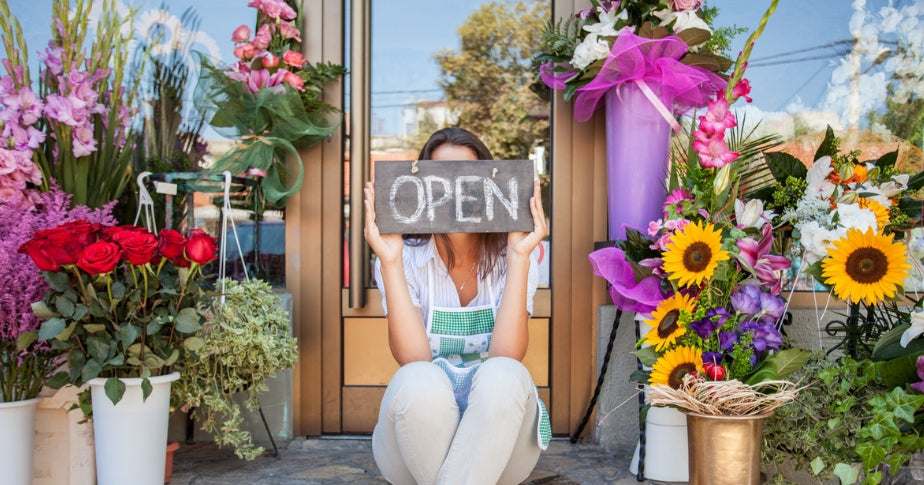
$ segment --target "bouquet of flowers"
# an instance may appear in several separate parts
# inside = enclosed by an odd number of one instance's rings
[[[742,80],[709,101],[706,113],[699,117],[686,150],[675,150],[667,196],[661,218],[650,222],[646,233],[629,229],[625,240],[590,254],[595,273],[610,282],[610,294],[618,309],[640,313],[651,330],[640,339],[637,357],[652,370],[639,377],[652,385],[649,397],[653,405],[671,405],[708,414],[727,415],[764,414],[796,397],[795,384],[779,380],[806,362],[808,351],[784,348],[780,327],[786,306],[781,296],[783,271],[791,266],[789,258],[771,252],[774,239],[772,223],[773,216],[759,199],[743,200],[741,182],[746,168],[772,140],[730,136],[735,152],[728,145],[725,131],[738,125],[729,105],[741,96],[748,100],[749,85],[742,77],[749,51],[745,51],[737,62],[732,78]],[[761,33],[756,30],[748,45]]]
[[[82,205],[69,210],[72,196],[61,191],[56,184],[47,192],[28,192],[20,195],[20,200],[29,200],[30,208],[14,204],[0,203],[0,402],[9,402],[30,399],[36,397],[62,363],[60,351],[53,349],[49,342],[38,342],[38,331],[42,321],[34,315],[31,307],[32,303],[43,298],[49,288],[41,273],[30,261],[28,256],[18,252],[19,246],[32,237],[33,232],[47,229],[62,223],[83,219],[99,223],[114,223],[111,213],[113,203],[93,211]]]
[[[779,223],[791,225],[795,251],[801,258],[800,272],[811,275],[819,282],[832,289],[837,297],[855,303],[875,304],[902,294],[902,285],[908,275],[907,247],[893,237],[911,228],[921,219],[921,202],[914,194],[924,186],[924,171],[916,174],[903,173],[896,168],[897,152],[888,153],[877,160],[859,161],[859,151],[840,154],[840,140],[829,126],[824,140],[816,151],[814,163],[808,168],[792,155],[779,152],[766,153],[767,163],[776,180],[767,191],[772,193],[772,206],[780,212]]]
[[[231,36],[236,45],[233,53],[239,60],[227,69],[220,69],[203,62],[203,73],[196,98],[202,111],[212,113],[210,123],[220,134],[240,140],[237,146],[221,157],[209,170],[218,173],[228,170],[234,174],[245,173],[262,177],[262,193],[268,202],[280,207],[285,204],[285,198],[297,192],[302,186],[303,168],[296,149],[310,147],[331,134],[340,124],[340,111],[322,100],[322,90],[325,84],[347,72],[342,66],[324,62],[310,63],[296,48],[301,41],[298,10],[283,0],[251,0],[247,5],[258,10],[255,34],[245,25],[238,26]],[[289,173],[285,165],[285,154],[291,154],[298,165],[297,174]]]
[[[6,0],[0,0],[0,32],[7,57],[2,63],[8,73],[0,79],[0,136],[2,157],[35,162],[40,170],[40,177],[33,174],[26,180],[36,187],[48,190],[54,178],[64,192],[73,194],[72,204],[98,208],[120,197],[129,182],[132,147],[127,145],[135,86],[123,86],[123,76],[126,70],[128,36],[122,34],[131,30],[132,15],[119,16],[115,0],[102,0],[101,11],[106,12],[95,24],[96,41],[88,48],[84,44],[91,23],[88,19],[94,2],[78,0],[73,8],[69,0],[54,0],[52,7],[52,37],[44,51],[39,53],[42,60],[38,82],[34,83],[30,76],[27,48],[18,22],[10,13]],[[19,204],[27,208],[36,195],[17,186],[15,191],[21,194]],[[9,192],[0,193],[0,200],[9,200]],[[37,83],[39,92],[32,91]]]
[[[193,229],[188,238],[171,229],[164,229],[156,236],[142,227],[106,225],[77,220],[37,232],[18,249],[29,256],[37,268],[43,272],[49,288],[43,300],[33,304],[34,313],[45,320],[38,331],[38,337],[56,350],[66,353],[70,373],[57,379],[79,386],[97,377],[106,377],[105,391],[111,402],[118,403],[126,386],[118,377],[147,378],[168,373],[183,351],[198,349],[203,343],[195,335],[204,319],[196,308],[202,297],[202,266],[216,259],[216,240],[203,231]],[[151,392],[151,385],[143,383],[144,398]]]
[[[718,54],[738,30],[725,28],[714,36],[710,23],[717,11],[703,6],[703,0],[591,0],[592,7],[579,12],[571,19],[549,23],[542,35],[540,52],[534,59],[538,76],[544,84],[553,89],[564,90],[565,101],[574,99],[575,119],[587,122],[606,90],[619,84],[634,83],[654,92],[648,98],[657,97],[666,109],[681,112],[691,108],[704,106],[708,98],[718,89],[724,89],[727,81],[717,73],[728,71],[733,62]]]

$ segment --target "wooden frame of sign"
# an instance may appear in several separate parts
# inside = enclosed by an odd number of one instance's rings
[[[490,232],[533,231],[533,222],[529,207],[529,201],[533,194],[534,167],[531,160],[484,160],[444,161],[380,161],[375,163],[374,172],[376,223],[381,233],[420,234],[470,232]]]

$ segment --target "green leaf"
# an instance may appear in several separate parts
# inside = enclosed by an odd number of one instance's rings
[[[45,320],[56,317],[60,317],[60,314],[50,309],[47,304],[43,301],[39,301],[31,303],[31,308],[35,316],[41,319]]]
[[[689,46],[692,47],[708,41],[711,37],[711,33],[706,30],[695,28],[687,28],[676,34],[679,37]]]
[[[766,164],[771,173],[776,181],[780,183],[785,183],[787,178],[791,176],[800,180],[804,180],[807,175],[807,169],[805,165],[802,161],[790,154],[785,152],[765,152],[764,156],[766,160]]]
[[[824,139],[817,149],[813,160],[817,160],[825,156],[836,156],[839,142],[836,137],[833,130],[829,124],[826,130],[825,138]]]
[[[882,169],[892,167],[894,167],[897,161],[898,157],[898,150],[883,154],[875,163],[875,167]]]
[[[633,352],[632,352],[644,366],[648,366],[649,367],[653,366],[659,357],[659,355],[654,349],[654,347],[648,346],[650,347],[645,347]]]
[[[69,317],[73,316],[75,308],[74,302],[68,298],[64,295],[59,295],[55,297],[54,303],[56,309],[63,317]]]
[[[629,379],[630,382],[637,382],[647,384],[650,378],[650,372],[637,369],[630,374]]]
[[[199,351],[204,347],[205,343],[203,339],[199,337],[189,337],[184,340],[184,346],[187,350],[192,351]]]
[[[65,321],[61,318],[52,318],[42,323],[39,329],[38,336],[40,340],[49,340],[60,334],[66,327]]]
[[[172,365],[178,360],[180,353],[178,349],[173,349],[171,353],[168,357],[168,358],[163,361],[163,366],[170,366]]]
[[[147,377],[142,380],[141,386],[143,394],[143,402],[149,397],[152,392],[152,385]]]
[[[57,292],[64,292],[70,288],[70,275],[63,271],[59,271],[55,272],[44,272],[45,281],[46,281],[51,289]]]
[[[20,352],[27,349],[30,346],[36,341],[38,337],[38,333],[34,331],[25,331],[20,334],[17,338],[16,343],[16,350]]]
[[[131,324],[126,324],[121,327],[120,336],[122,343],[123,347],[127,347],[133,344],[137,338],[141,335],[141,330],[138,326]]]
[[[864,470],[872,470],[876,465],[884,460],[887,454],[885,449],[881,446],[868,442],[859,442],[855,448],[855,450],[862,459]]]
[[[92,359],[87,359],[80,370],[81,382],[87,382],[94,378],[98,377],[102,369],[100,365],[96,360]]]
[[[881,363],[879,367],[880,378],[883,384],[889,388],[893,388],[897,386],[903,386],[907,383],[919,380],[917,376],[916,366],[917,354],[913,355],[904,355]],[[923,350],[918,352],[924,352]]]
[[[833,474],[839,478],[842,485],[851,485],[856,483],[859,477],[859,470],[858,470],[852,466],[845,463],[837,463],[834,467]]]
[[[113,300],[120,300],[124,298],[127,290],[125,284],[122,282],[117,280],[112,283],[111,288],[111,292]]]
[[[106,381],[104,385],[105,394],[115,406],[122,398],[126,388],[125,383],[119,379],[114,377],[109,377]]]
[[[811,356],[811,352],[805,349],[795,348],[790,348],[784,350],[778,351],[766,360],[771,360],[776,370],[776,373],[779,378],[785,377],[803,368]]]
[[[176,330],[182,333],[189,334],[197,332],[201,327],[199,320],[199,313],[193,308],[184,308],[176,315],[175,326]]]
[[[111,347],[108,339],[104,337],[91,337],[86,340],[86,347],[88,352],[93,359],[100,362],[104,362],[109,358],[109,354]]]
[[[51,376],[46,383],[46,387],[47,386],[53,389],[59,389],[69,382],[69,373],[62,371],[58,372]]]
[[[102,324],[84,324],[83,327],[87,333],[92,334],[99,332],[104,332],[106,329],[106,325]]]
[[[816,456],[810,463],[811,470],[814,475],[817,475],[824,469],[825,465],[822,459]]]

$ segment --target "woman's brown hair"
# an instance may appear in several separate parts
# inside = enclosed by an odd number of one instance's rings
[[[476,136],[467,130],[456,127],[447,127],[433,133],[421,149],[418,160],[431,160],[433,152],[439,147],[445,145],[460,146],[470,148],[476,155],[478,160],[493,160],[493,157],[486,145]],[[478,274],[482,278],[495,268],[506,247],[507,233],[479,233],[478,243],[481,257]],[[450,239],[444,234],[436,234],[447,250],[447,268],[452,269],[455,264],[454,252]],[[435,234],[409,234],[404,236],[408,244],[415,245],[421,245],[430,239]]]

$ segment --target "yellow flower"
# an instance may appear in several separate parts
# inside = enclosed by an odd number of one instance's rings
[[[663,256],[664,270],[670,275],[670,279],[675,279],[680,286],[698,285],[703,281],[711,277],[720,261],[729,259],[729,253],[721,249],[721,232],[715,229],[713,224],[688,223],[683,229],[672,236],[666,246],[667,250]]]
[[[653,328],[644,336],[644,342],[654,347],[659,352],[674,344],[678,338],[686,332],[686,327],[680,325],[680,311],[684,310],[691,313],[695,310],[695,303],[692,297],[686,296],[678,292],[670,298],[663,300],[652,314],[652,318],[644,322]]]
[[[822,274],[826,283],[832,286],[836,297],[856,303],[865,300],[867,304],[874,304],[884,299],[893,297],[901,284],[907,277],[910,266],[907,262],[906,247],[899,242],[893,242],[893,235],[878,234],[869,228],[864,232],[858,229],[849,229],[845,237],[835,241],[832,247],[827,250],[828,256],[822,262]]]
[[[649,379],[650,385],[667,385],[675,389],[679,388],[683,381],[683,377],[692,372],[699,372],[702,376],[704,373],[701,349],[684,346],[680,346],[664,353],[654,364]]]
[[[877,222],[877,232],[881,232],[890,221],[890,216],[889,209],[876,200],[865,198],[859,198],[858,203],[859,207],[865,209],[869,210],[875,214]]]

